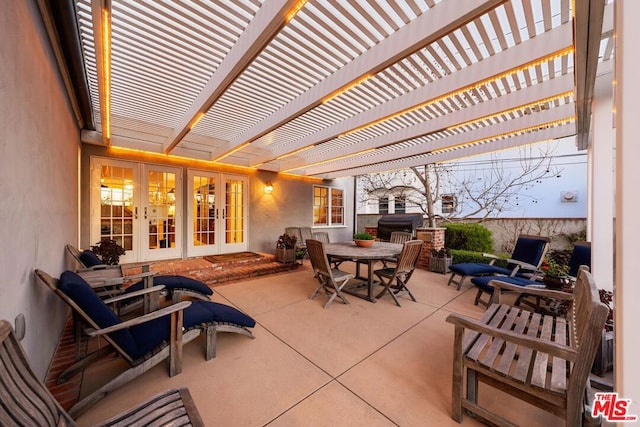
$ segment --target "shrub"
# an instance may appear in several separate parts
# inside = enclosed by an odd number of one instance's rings
[[[459,250],[481,252],[493,252],[493,240],[491,236],[491,232],[485,227],[479,224],[471,224],[458,223],[454,224],[446,224],[445,241],[448,248]]]
[[[353,235],[353,238],[356,240],[374,240],[374,237],[370,234],[365,232],[361,232]]]

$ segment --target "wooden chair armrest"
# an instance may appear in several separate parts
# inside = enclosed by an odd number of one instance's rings
[[[506,259],[506,261],[510,264],[514,264],[517,266],[513,270],[510,276],[514,276],[520,269],[529,270],[533,272],[537,272],[538,271],[538,267],[532,264],[531,264],[521,261],[513,259]]]
[[[491,326],[485,324],[477,320],[457,314],[450,314],[446,320],[449,323],[453,324],[458,328],[466,329],[497,338],[502,340],[532,349],[536,351],[546,353],[552,356],[561,358],[571,362],[575,362],[578,354],[574,348],[562,345],[549,341],[545,341],[538,338],[531,337],[513,332],[504,330]]]
[[[159,292],[165,289],[165,285],[157,285],[150,288],[145,288],[140,290],[127,293],[103,300],[106,305],[121,301],[141,296],[151,293],[155,292]]]
[[[119,268],[118,269],[121,267],[118,265],[113,265],[99,264],[101,265],[96,265],[89,267],[84,267],[77,270],[78,273],[90,271],[107,270]]]
[[[88,331],[87,334],[91,336],[96,336],[106,334],[130,327],[144,323],[149,321],[184,309],[191,305],[191,301],[184,301],[165,307],[158,310],[123,322],[106,328]]]
[[[543,287],[531,286],[520,286],[501,281],[497,278],[490,281],[489,284],[494,287],[494,295],[499,295],[502,290],[519,293],[525,293],[531,295],[571,301],[574,299],[573,294],[555,290],[551,290]],[[540,285],[545,286],[542,282]]]
[[[88,282],[91,287],[104,287],[109,286],[120,285],[125,282],[134,280],[139,279],[143,279],[147,277],[154,276],[158,273],[156,272],[144,272],[137,274],[132,275],[110,278],[92,278]]]
[[[490,260],[489,264],[492,265],[494,264],[496,260],[498,260],[502,259],[502,258],[493,254],[487,253],[482,253],[482,256],[488,258],[490,258]]]

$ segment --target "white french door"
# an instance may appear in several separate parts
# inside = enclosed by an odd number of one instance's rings
[[[125,249],[125,255],[120,258],[122,263],[164,259],[181,257],[182,241],[182,188],[181,169],[177,168],[98,158],[91,158],[91,164],[90,237],[92,244],[106,238],[113,239]]]
[[[246,177],[209,172],[189,170],[187,194],[191,195],[187,205],[189,230],[187,240],[187,246],[188,256],[197,256],[244,251],[247,249],[247,192],[248,182]]]
[[[141,230],[140,237],[142,241],[140,245],[142,260],[153,260],[175,258],[181,258],[182,236],[182,208],[182,190],[181,169],[155,165],[141,164],[142,174],[141,178],[142,186],[141,214],[144,225]]]

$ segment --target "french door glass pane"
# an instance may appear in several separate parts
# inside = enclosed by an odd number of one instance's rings
[[[100,217],[101,228],[100,229],[100,239],[113,239],[127,251],[132,251],[133,245],[133,169],[131,168],[112,166],[102,166],[100,180],[101,184],[100,197],[101,210]]]
[[[244,181],[231,179],[225,181],[225,243],[239,243],[244,242],[244,206],[243,202],[244,196]]]
[[[215,244],[215,221],[216,217],[215,182],[215,178],[202,176],[193,176],[193,189],[194,219],[194,245],[197,246]]]
[[[149,238],[149,249],[153,249],[175,247],[175,213],[176,207],[175,189],[176,175],[173,173],[153,170],[148,172],[148,206],[144,216],[148,216]]]

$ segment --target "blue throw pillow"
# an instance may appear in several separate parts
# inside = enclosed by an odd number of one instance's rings
[[[81,262],[83,263],[85,267],[89,268],[98,265],[104,265],[104,264],[98,257],[95,253],[89,250],[84,250],[80,255],[79,257]]]

